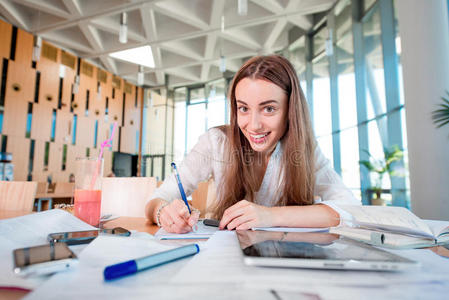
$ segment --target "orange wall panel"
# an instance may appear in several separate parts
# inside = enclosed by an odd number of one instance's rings
[[[117,122],[119,127],[120,126],[122,125],[122,116],[123,98],[121,92],[120,94],[116,94],[114,99],[109,98],[109,115],[108,120],[111,122]]]
[[[54,108],[58,108],[58,103],[59,81],[60,81],[59,74],[59,63],[54,62],[42,56],[40,60],[37,64],[37,70],[41,72],[40,78],[39,103],[46,103],[50,104]]]
[[[33,35],[27,32],[20,29],[18,29],[17,35],[16,46],[15,61],[19,63],[24,67],[27,68],[31,68],[32,62],[33,41],[34,39]]]
[[[12,33],[12,25],[0,20],[0,35],[1,39],[0,46],[0,56],[5,58],[9,58],[10,56],[11,39]]]
[[[7,145],[7,150],[5,151],[12,153],[13,159],[12,157],[12,162],[14,165],[14,181],[26,181],[27,179],[28,172],[29,158],[30,140],[23,137],[8,136]]]
[[[52,143],[54,142],[50,143],[49,162],[48,169],[48,173],[52,175],[52,177],[57,173],[61,171],[62,163],[62,156],[63,144],[61,143]]]
[[[69,144],[71,144],[72,140],[73,117],[71,113],[65,111],[57,110],[56,115],[56,122],[55,141],[58,142]]]
[[[7,78],[6,85],[7,83],[6,92],[6,97],[11,96],[15,96],[25,101],[34,101],[34,94],[35,86],[36,74],[35,70],[30,67],[25,67],[18,62],[14,61],[9,61],[8,66]],[[14,90],[14,85],[17,84],[21,87],[19,91]]]
[[[132,127],[128,127],[126,126],[121,128],[121,136],[120,151],[126,153],[132,154],[136,154],[136,130]]]
[[[33,139],[45,141],[50,141],[52,124],[52,118],[53,108],[48,104],[33,103],[32,125],[31,128],[31,138]]]
[[[7,151],[12,152],[15,165],[15,180],[26,180],[28,173],[29,155],[31,139],[35,140],[32,179],[45,182],[48,175],[52,176],[53,181],[67,181],[69,174],[74,172],[75,158],[86,155],[86,149],[90,148],[90,156],[97,156],[102,142],[111,136],[111,125],[117,122],[118,127],[122,127],[122,115],[124,88],[125,81],[121,79],[121,87],[116,89],[112,99],[112,82],[113,74],[107,72],[107,78],[105,83],[100,83],[101,89],[101,95],[97,100],[97,68],[93,67],[92,77],[81,72],[79,92],[73,96],[77,107],[71,112],[72,87],[77,71],[65,66],[65,72],[62,84],[62,90],[61,107],[58,109],[60,61],[61,50],[58,48],[57,63],[43,56],[36,64],[36,69],[32,68],[33,34],[17,29],[16,48],[14,61],[8,61],[3,127],[2,134],[8,137]],[[136,90],[134,86],[131,94],[126,94],[125,125],[122,129],[122,151],[134,154],[136,150],[136,131],[139,127],[140,120],[140,100],[141,88],[137,91],[139,95],[138,108],[135,107],[135,96]],[[0,70],[4,62],[1,57],[10,58],[12,31],[13,26],[0,20]],[[110,174],[112,167],[112,152],[107,148],[104,153],[105,165],[105,175]],[[26,128],[29,102],[33,105],[30,138],[26,138]],[[40,71],[39,96],[38,102],[34,103],[36,76],[36,71]],[[76,145],[72,145],[73,115],[77,115]],[[51,136],[53,109],[56,109],[55,141],[51,142]],[[61,170],[64,143],[67,145],[67,153],[66,170]],[[113,152],[118,150],[119,128],[117,128],[113,142]],[[48,166],[44,167],[45,146],[47,141],[49,145]],[[95,120],[98,121],[97,147],[94,149]],[[85,115],[87,90],[89,90],[89,114]],[[109,97],[108,114],[107,119],[105,114],[106,106],[106,97]]]
[[[33,167],[32,176],[34,181],[45,181],[46,177],[44,173],[44,165],[45,145],[45,141],[41,141],[37,140],[35,142],[33,163]]]
[[[69,67],[65,66],[65,75],[63,79],[62,96],[62,105],[61,110],[64,111],[70,112],[70,108],[72,92],[72,87],[76,73],[77,72]]]
[[[95,120],[91,118],[84,116],[78,116],[77,132],[76,141],[76,145],[79,145],[85,147],[93,147],[94,141],[94,132]]]

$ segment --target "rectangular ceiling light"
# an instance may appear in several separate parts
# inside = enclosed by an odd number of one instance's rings
[[[114,58],[140,65],[148,67],[153,68],[155,67],[154,60],[151,47],[149,46],[144,46],[111,53],[109,55]]]

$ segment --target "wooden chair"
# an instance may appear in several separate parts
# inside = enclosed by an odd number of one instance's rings
[[[200,218],[207,217],[207,209],[211,207],[215,200],[216,196],[215,184],[213,179],[198,183],[198,187],[192,194],[192,204],[195,208],[199,209],[201,213]]]
[[[28,212],[32,212],[36,193],[37,189],[37,182],[31,182],[9,181],[0,181],[0,210],[21,211]]]
[[[145,217],[145,207],[146,203],[156,188],[157,184],[156,178],[152,177],[114,177],[106,178],[102,178],[102,190],[101,215],[105,215],[109,214],[121,216],[136,217]]]
[[[72,182],[56,182],[54,192],[54,197],[66,198],[70,198],[73,197],[74,191],[74,183]]]
[[[47,210],[52,208],[52,198],[48,196],[48,186],[49,186],[48,182],[38,182],[37,187],[37,191],[35,196],[37,200],[35,202],[36,210],[39,212],[43,210]]]

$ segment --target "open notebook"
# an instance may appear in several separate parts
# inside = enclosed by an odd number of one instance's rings
[[[203,220],[199,220],[197,224],[197,226],[196,230],[188,233],[183,234],[169,233],[162,228],[161,228],[156,232],[155,237],[161,240],[166,240],[189,239],[209,239],[218,229],[217,227],[209,226],[207,226],[203,224]]]
[[[374,206],[357,206],[341,205],[339,207],[349,213],[353,217],[349,220],[345,220],[347,225],[331,228],[330,232],[335,233],[369,243],[394,248],[414,248],[429,247],[437,245],[449,243],[449,222],[445,221],[438,221],[422,220],[407,209],[402,207]]]

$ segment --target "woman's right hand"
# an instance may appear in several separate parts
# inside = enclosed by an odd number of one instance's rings
[[[190,214],[187,207],[183,201],[179,199],[175,199],[167,205],[160,210],[160,215],[159,220],[161,225],[167,232],[174,233],[187,233],[191,231],[198,221],[200,213],[197,209],[191,208],[192,213]],[[159,204],[163,206],[163,203]]]

